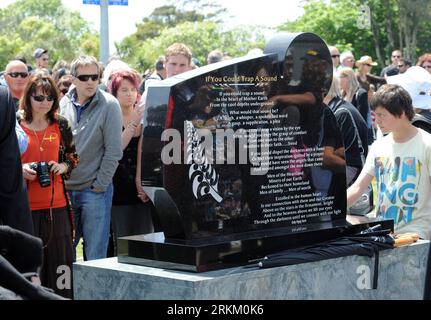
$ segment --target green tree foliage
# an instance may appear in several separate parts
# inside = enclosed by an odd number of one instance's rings
[[[36,48],[40,47],[48,49],[53,63],[60,59],[71,60],[79,54],[84,53],[98,56],[99,49],[98,44],[99,43],[97,34],[92,31],[85,20],[80,16],[79,12],[68,11],[62,4],[60,0],[19,0],[5,8],[0,10],[0,30],[2,30],[0,37],[0,70],[3,70],[8,61],[16,56],[20,55],[26,57],[29,63],[33,63],[32,53]]]
[[[313,32],[322,37],[328,44],[337,46],[340,50],[351,49],[356,57],[368,54],[379,61],[379,68],[389,63],[391,52],[395,49],[402,48],[406,57],[415,60],[418,53],[427,51],[430,47],[429,42],[431,30],[430,15],[431,11],[430,7],[431,3],[429,0],[334,0],[327,1],[318,0],[304,0],[304,14],[295,21],[286,23],[277,28],[281,31],[298,32]],[[361,12],[360,5],[366,5],[370,8],[369,25],[365,26],[360,23]]]
[[[190,47],[194,57],[198,59],[201,63],[205,64],[207,54],[211,51],[218,48],[226,52],[233,57],[238,56],[242,56],[248,52],[251,48],[264,48],[265,40],[263,35],[253,28],[238,28],[227,31],[223,30],[220,25],[213,22],[185,22],[170,28],[166,28],[156,37],[148,39],[142,42],[136,42],[133,36],[127,38],[117,45],[117,50],[122,58],[137,69],[142,71],[148,68],[152,68],[157,57],[164,54],[165,49],[173,43],[178,42],[184,43]]]
[[[215,49],[220,49],[232,56],[240,56],[245,54],[252,48],[264,46],[264,37],[257,27],[237,28],[230,30],[224,30],[222,22],[227,10],[207,0],[176,0],[155,9],[150,16],[144,18],[142,23],[137,24],[137,31],[116,45],[117,52],[124,60],[139,70],[143,71],[148,68],[152,68],[157,57],[163,54],[166,48],[174,42],[182,42],[188,45],[191,49],[195,58],[204,63],[209,52]]]
[[[185,22],[200,22],[205,21],[220,22],[225,14],[226,9],[220,7],[220,5],[211,3],[206,0],[172,0],[165,5],[155,8],[153,12],[147,17],[143,18],[142,23],[137,24],[137,30],[134,36],[134,40],[144,41],[148,39],[157,37],[164,29],[173,27]]]

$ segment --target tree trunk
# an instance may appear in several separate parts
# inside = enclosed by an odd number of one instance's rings
[[[373,35],[373,40],[375,48],[375,51],[376,57],[382,67],[384,67],[385,63],[381,53],[380,42],[379,30],[379,26],[375,19],[373,15],[373,11],[370,3],[370,20],[371,28]]]
[[[389,44],[389,51],[391,51],[395,49],[396,48],[396,44],[394,34],[394,28],[392,23],[394,18],[392,13],[394,13],[390,10],[391,6],[391,5],[389,0],[383,0],[382,3],[383,8],[387,8],[385,11],[385,17],[387,36]]]

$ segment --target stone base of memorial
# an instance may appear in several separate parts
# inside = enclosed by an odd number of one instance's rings
[[[380,225],[383,230],[393,230],[393,220],[377,220],[349,226],[346,222],[338,224],[332,223],[327,227],[322,223],[318,224],[314,230],[312,226],[299,228],[286,230],[286,228],[261,231],[231,235],[223,237],[213,237],[209,239],[179,240],[165,239],[162,233],[156,233],[118,238],[118,261],[122,263],[128,263],[161,268],[166,268],[189,271],[200,272],[243,265],[254,259],[260,259],[265,256],[283,250],[319,243],[344,236],[350,236],[375,225]]]
[[[420,241],[413,245],[380,252],[377,290],[371,289],[373,278],[374,258],[351,256],[289,266],[265,269],[239,267],[201,273],[195,273],[118,263],[117,258],[113,258],[74,263],[74,299],[93,299],[97,300],[116,299],[142,299],[155,300],[160,299],[203,300],[276,299],[386,299],[422,299],[423,295],[429,245],[429,241]]]

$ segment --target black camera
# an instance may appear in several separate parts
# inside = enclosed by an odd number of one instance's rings
[[[29,165],[29,167],[37,173],[39,183],[42,188],[51,186],[50,170],[52,166],[50,165],[46,162],[42,161],[43,162],[34,162]]]

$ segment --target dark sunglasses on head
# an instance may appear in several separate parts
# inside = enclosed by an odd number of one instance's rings
[[[341,56],[340,55],[331,55],[332,58],[336,58]]]
[[[37,96],[32,96],[34,100],[38,102],[42,102],[46,99],[49,103],[50,102],[54,100],[54,97],[52,96],[36,95]]]
[[[28,77],[28,73],[26,72],[11,72],[7,74],[13,78],[16,78],[20,76],[22,78],[26,78]]]
[[[85,82],[86,82],[91,78],[92,81],[97,81],[99,79],[99,75],[97,74],[93,74],[89,75],[82,75],[76,76],[80,81]]]

